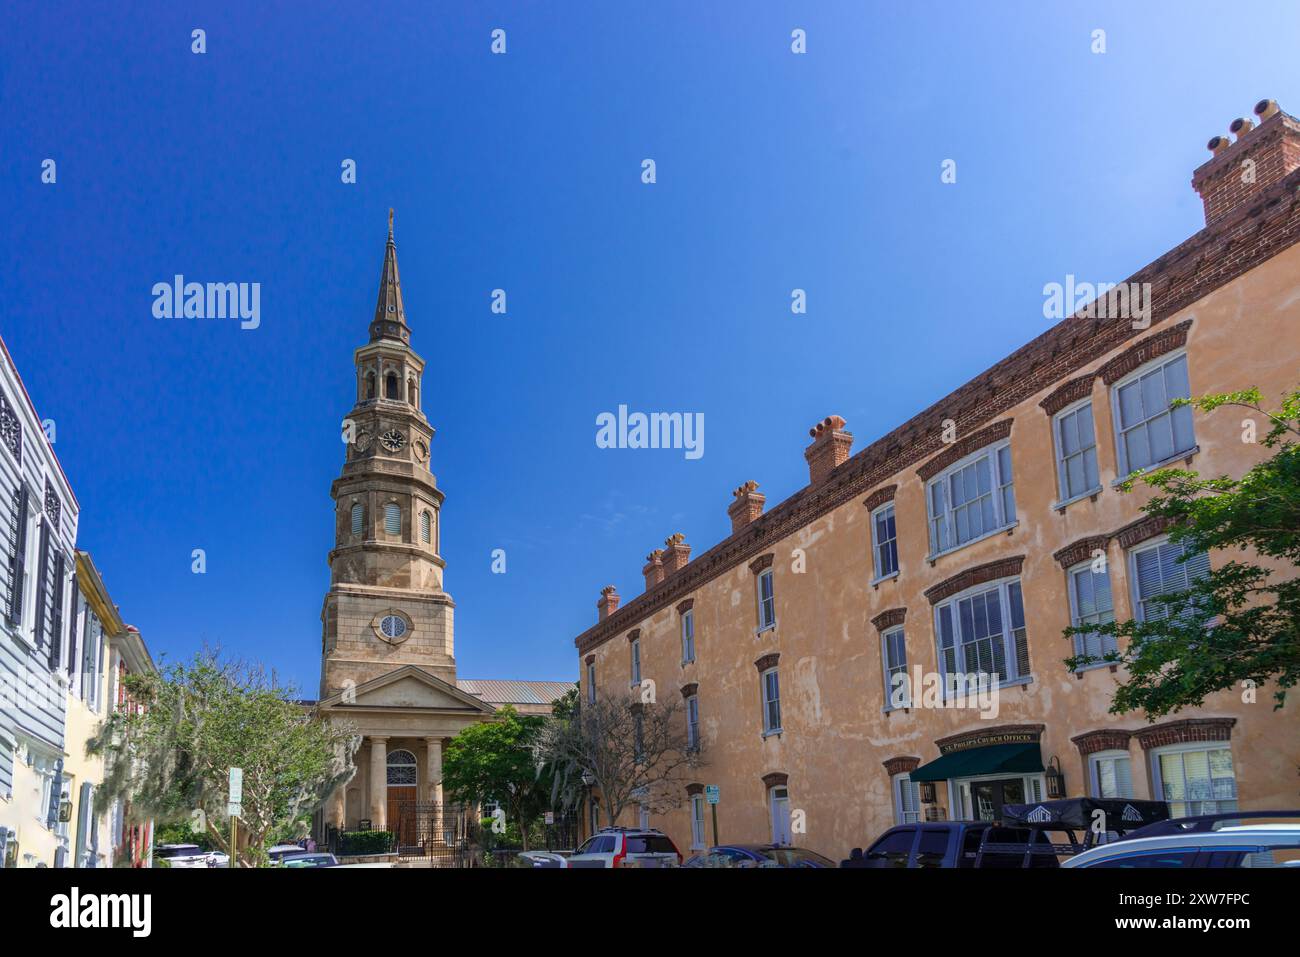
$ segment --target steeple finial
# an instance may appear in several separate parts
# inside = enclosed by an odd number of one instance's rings
[[[394,340],[409,345],[410,333],[406,320],[400,284],[393,230],[393,208],[389,209],[389,228],[374,319],[370,325],[370,338],[372,342],[384,339]]]
[[[393,231],[394,209],[390,206],[388,218],[388,238],[390,242],[393,241]]]

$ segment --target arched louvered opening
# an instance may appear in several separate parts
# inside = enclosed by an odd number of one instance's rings
[[[364,506],[360,503],[356,503],[352,506],[351,513],[351,531],[354,536],[358,536],[362,534],[364,527]]]
[[[425,511],[421,513],[420,522],[421,538],[424,543],[431,543],[432,537],[432,527],[431,512]]]
[[[400,398],[399,385],[399,381],[398,377],[395,373],[389,372],[385,378],[385,398],[395,400]]]
[[[385,530],[387,534],[399,535],[401,532],[401,510],[400,506],[394,503],[390,503],[385,506]]]

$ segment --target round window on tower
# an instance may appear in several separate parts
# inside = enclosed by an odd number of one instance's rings
[[[391,609],[377,615],[372,623],[373,630],[378,638],[391,644],[397,644],[409,638],[412,628],[412,623],[407,615],[395,609]]]

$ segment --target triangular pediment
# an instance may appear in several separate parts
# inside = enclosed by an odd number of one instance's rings
[[[353,707],[365,709],[407,709],[464,712],[491,714],[496,710],[478,698],[469,694],[415,666],[406,666],[357,686],[351,693],[340,692],[320,702],[321,708],[342,709]]]

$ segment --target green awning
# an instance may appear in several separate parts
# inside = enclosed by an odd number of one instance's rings
[[[1002,773],[1021,773],[1040,772],[1044,770],[1039,743],[1004,743],[966,749],[950,753],[919,767],[910,773],[910,780],[914,782],[941,781],[949,779]]]

